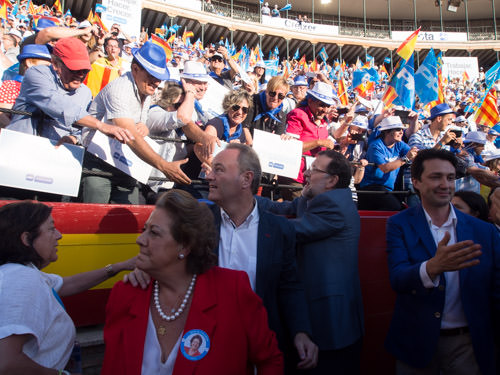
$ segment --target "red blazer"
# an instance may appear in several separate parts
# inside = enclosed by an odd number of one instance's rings
[[[197,278],[191,305],[183,334],[194,329],[202,330],[208,335],[210,342],[210,349],[204,357],[197,361],[188,360],[178,349],[173,375],[200,374],[254,374],[249,363],[256,364],[259,374],[283,374],[283,355],[279,350],[274,332],[269,329],[266,311],[261,300],[252,290],[246,272],[214,267]],[[105,353],[101,375],[140,375],[141,370],[152,289],[152,282],[146,290],[132,287],[119,281],[113,288],[107,305],[104,331]]]

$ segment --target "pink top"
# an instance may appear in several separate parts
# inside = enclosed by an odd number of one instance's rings
[[[20,92],[21,82],[14,80],[7,80],[2,83],[0,87],[0,103],[9,104],[14,104]]]
[[[298,135],[300,140],[304,142],[320,139],[328,139],[328,134],[327,123],[323,118],[320,126],[316,125],[312,114],[308,106],[296,108],[287,114],[287,128],[285,132]],[[302,158],[300,170],[296,181],[302,183],[304,182],[303,172],[306,170],[305,158]],[[303,155],[313,156],[314,157],[321,151],[327,149],[323,147],[317,147],[303,153]]]

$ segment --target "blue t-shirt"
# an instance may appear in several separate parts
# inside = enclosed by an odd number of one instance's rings
[[[370,165],[366,166],[364,177],[360,184],[361,188],[370,185],[376,185],[383,186],[389,190],[393,190],[395,182],[399,169],[399,168],[396,169],[387,173],[383,173],[377,166],[383,164],[393,161],[406,155],[411,148],[403,141],[397,142],[392,148],[388,148],[383,142],[381,137],[370,143],[366,156],[367,161],[376,165],[374,166]]]

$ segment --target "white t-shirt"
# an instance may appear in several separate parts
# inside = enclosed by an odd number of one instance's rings
[[[52,287],[56,292],[61,288],[63,281],[61,277],[57,275],[43,273],[33,266],[27,266],[12,263],[0,266],[0,340],[15,334],[28,334],[32,336],[24,345],[23,352],[34,361],[43,366],[56,369],[64,368],[70,357],[74,344],[76,334],[74,325],[71,319],[53,294]]]

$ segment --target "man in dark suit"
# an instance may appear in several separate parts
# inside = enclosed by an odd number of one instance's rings
[[[362,299],[358,268],[358,244],[360,233],[360,218],[349,187],[351,176],[351,166],[344,156],[333,150],[319,152],[311,167],[304,172],[305,183],[302,196],[291,202],[278,203],[260,197],[259,204],[274,213],[297,217],[290,220],[295,229],[298,246],[297,254],[298,258],[299,276],[304,283],[312,327],[312,339],[320,348],[318,366],[310,373],[317,374],[359,374],[360,358],[364,325]]]
[[[207,175],[209,186],[208,198],[217,204],[213,209],[220,236],[218,252],[219,266],[246,271],[253,289],[261,297],[268,312],[270,327],[276,332],[280,347],[285,353],[287,363],[291,359],[286,355],[292,342],[299,356],[299,362],[292,365],[302,370],[314,367],[317,361],[317,347],[309,337],[311,330],[303,287],[298,278],[295,256],[295,235],[293,227],[285,219],[264,211],[254,198],[260,182],[261,170],[258,156],[250,147],[237,143],[232,143],[214,157],[211,170]]]
[[[449,151],[427,149],[419,152],[413,162],[411,171],[413,185],[421,200],[421,205],[410,208],[390,218],[387,225],[387,245],[390,282],[397,295],[394,313],[386,342],[387,349],[397,358],[397,374],[495,374],[493,319],[498,316],[500,309],[500,237],[493,226],[456,210],[450,203],[454,193],[456,159]]]

